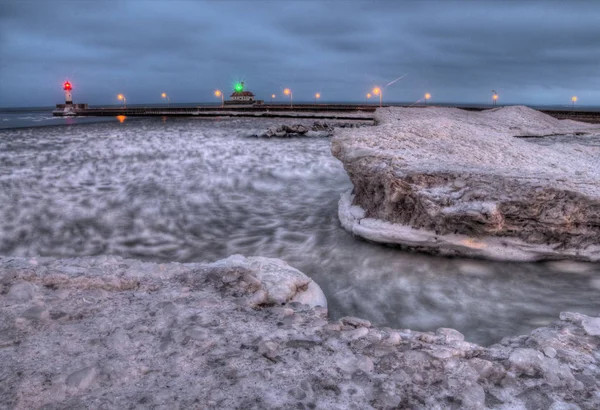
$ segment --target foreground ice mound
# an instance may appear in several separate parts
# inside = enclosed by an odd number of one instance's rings
[[[364,409],[420,408],[418,409],[600,408],[600,318],[573,313],[561,313],[561,320],[524,336],[509,338],[487,348],[465,341],[461,332],[443,327],[434,333],[375,327],[369,321],[351,316],[329,322],[326,309],[298,302],[297,295],[310,292],[307,277],[279,260],[236,256],[211,264],[156,264],[105,256],[62,260],[50,258],[32,259],[0,258],[0,408],[93,409],[149,408],[216,409],[279,409],[283,408]],[[310,303],[322,303],[320,291]]]
[[[381,108],[374,115],[379,126],[354,130],[336,130],[332,143],[332,153],[341,160],[354,186],[354,192],[346,194],[340,202],[340,218],[344,227],[357,235],[378,242],[395,243],[435,253],[484,257],[505,260],[537,260],[551,258],[568,258],[597,261],[600,255],[600,148],[572,143],[568,137],[548,146],[532,143],[527,137],[568,136],[592,139],[599,139],[600,127],[568,120],[559,120],[521,105],[478,112],[465,111],[455,108]]]

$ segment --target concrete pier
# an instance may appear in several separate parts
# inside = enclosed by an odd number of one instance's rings
[[[295,106],[266,104],[247,106],[238,106],[184,107],[142,107],[120,108],[82,108],[83,104],[74,104],[72,108],[68,111],[60,107],[53,111],[53,116],[132,116],[201,117],[260,117],[293,118],[328,119],[356,120],[365,119],[372,119],[374,111],[379,107],[375,105],[329,104],[293,104]],[[564,110],[539,110],[558,119],[569,119],[592,123],[600,123],[600,113],[591,111]],[[457,107],[465,110],[480,111],[492,108],[472,107]],[[422,105],[414,108],[427,108]]]
[[[59,108],[53,111],[53,116],[152,116],[227,117],[268,117],[291,118],[338,119],[372,119],[376,106],[353,105],[322,105],[302,104],[291,107],[286,105],[225,106],[221,107],[144,107],[122,108],[96,108],[76,109],[66,112]]]

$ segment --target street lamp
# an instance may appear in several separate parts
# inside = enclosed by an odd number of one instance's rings
[[[218,89],[214,91],[214,95],[217,97],[220,97],[222,101],[221,108],[223,108],[224,104],[224,98],[223,93],[219,90]]]
[[[578,98],[575,96],[573,96],[571,100],[572,100],[572,110],[574,110],[574,105]]]
[[[161,95],[162,98],[166,98],[168,101],[168,105],[170,108],[170,98],[167,94],[163,92]]]
[[[276,96],[277,95],[273,94],[271,96],[273,102],[275,100]]]
[[[372,94],[371,93],[367,93],[366,95],[366,99],[365,101],[368,106],[368,98],[369,100],[372,96]]]
[[[431,94],[430,93],[426,93],[424,97],[425,99],[425,105],[427,105],[428,99],[432,98],[431,97]]]
[[[374,95],[379,95],[380,99],[380,107],[382,107],[382,89],[381,91],[380,87],[375,87],[372,92],[373,92]]]
[[[117,97],[117,99],[124,102],[124,107],[126,110],[126,99],[124,95],[122,94],[118,94]]]
[[[283,92],[286,96],[289,95],[290,97],[290,106],[292,109],[293,105],[293,101],[292,103],[293,96],[292,92],[289,88],[285,88]]]
[[[320,99],[321,95],[318,91],[315,95],[315,103],[317,103],[317,100]]]
[[[496,106],[496,101],[497,103],[498,96],[495,90],[492,90],[493,96],[492,95],[493,102],[493,106]]]

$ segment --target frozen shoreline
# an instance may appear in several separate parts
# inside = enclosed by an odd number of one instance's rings
[[[395,408],[513,408],[596,408],[600,406],[599,367],[600,319],[574,313],[561,313],[561,320],[523,336],[505,339],[489,348],[466,342],[457,330],[441,328],[434,333],[374,327],[368,321],[349,317],[336,321],[328,321],[322,295],[306,276],[279,260],[236,256],[211,264],[157,264],[106,256],[71,259],[0,257],[0,343],[0,390],[2,408],[122,408],[126,407],[183,408]]]
[[[332,152],[343,164],[354,186],[352,204],[342,197],[339,211],[345,228],[356,234],[378,242],[400,244],[443,254],[486,257],[503,260],[528,261],[551,259],[600,260],[600,175],[597,165],[600,160],[600,152],[596,147],[580,146],[575,143],[557,142],[553,145],[539,145],[518,137],[537,137],[553,135],[571,135],[579,139],[599,137],[600,127],[568,120],[561,121],[526,107],[516,106],[481,112],[469,112],[457,109],[433,107],[425,109],[387,108],[376,112],[376,127],[356,130],[336,130],[332,143]],[[358,207],[351,212],[350,205]]]

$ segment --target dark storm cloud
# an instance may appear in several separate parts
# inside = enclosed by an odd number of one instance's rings
[[[116,93],[125,92],[130,103],[157,103],[162,91],[167,91],[176,102],[210,101],[215,87],[228,91],[235,80],[242,80],[263,99],[288,87],[293,88],[295,100],[310,100],[314,92],[321,91],[324,100],[360,100],[373,85],[384,85],[407,72],[407,77],[384,90],[385,100],[416,101],[428,90],[436,101],[485,102],[494,88],[505,102],[567,104],[575,93],[582,104],[600,104],[600,4],[594,1],[378,1],[331,0],[327,1],[282,0],[278,1],[174,1],[142,0],[93,2],[85,1],[4,0],[0,5],[0,106],[48,105],[62,101],[61,83],[67,77],[75,83],[75,100],[98,104],[114,103]]]

